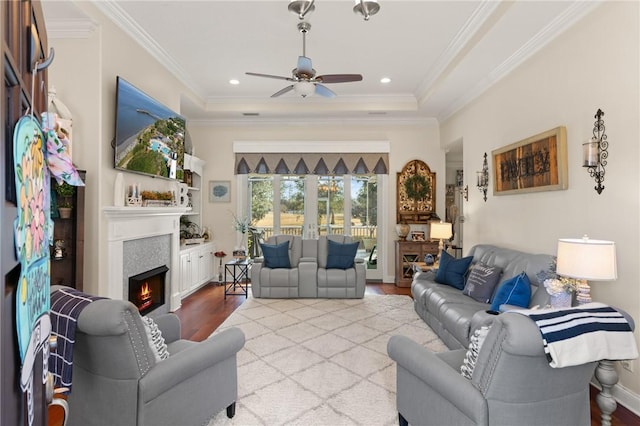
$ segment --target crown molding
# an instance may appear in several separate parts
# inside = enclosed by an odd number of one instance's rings
[[[90,37],[97,29],[97,24],[90,19],[81,19],[77,18],[75,19],[56,19],[47,21],[47,35],[49,39],[85,39]]]
[[[463,96],[450,103],[448,107],[443,109],[438,118],[439,122],[444,122],[461,109],[472,102],[487,90],[503,78],[510,74],[526,61],[564,32],[601,4],[605,0],[595,0],[593,1],[575,1],[566,9],[520,48],[488,74],[487,78],[481,80]]]
[[[438,81],[445,77],[448,69],[455,65],[469,46],[480,30],[490,19],[498,8],[504,6],[501,1],[488,0],[484,0],[475,10],[431,68],[431,69],[419,86],[417,92],[417,99],[419,99],[419,104],[424,104],[435,89]]]
[[[174,60],[148,33],[119,6],[115,0],[92,0],[93,4],[122,30],[126,33],[179,80],[194,93],[203,93],[201,89],[179,63]]]
[[[292,128],[315,126],[325,126],[329,125],[338,126],[366,126],[370,128],[376,127],[389,127],[390,125],[403,126],[417,126],[438,125],[437,119],[430,117],[389,117],[376,115],[371,117],[337,117],[333,118],[329,117],[303,117],[299,118],[285,117],[249,117],[227,118],[211,118],[187,119],[188,127],[208,127],[221,128],[225,127],[250,128],[262,127],[267,128],[281,128],[285,126]]]

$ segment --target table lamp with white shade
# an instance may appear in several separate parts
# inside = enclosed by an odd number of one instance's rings
[[[556,274],[580,280],[577,291],[577,300],[580,305],[591,302],[590,289],[587,280],[603,281],[616,280],[617,273],[615,243],[611,241],[591,240],[586,235],[581,239],[558,239]],[[604,359],[599,361],[595,374],[602,388],[596,399],[601,412],[601,426],[611,426],[611,415],[617,407],[617,403],[611,392],[612,388],[618,381],[618,375],[612,361]]]
[[[440,221],[441,222],[430,222],[430,239],[439,239],[439,253],[444,249],[444,239],[448,240],[452,235],[452,227],[451,223],[444,222]]]
[[[586,235],[580,239],[558,239],[556,274],[563,276],[578,279],[577,300],[579,304],[591,303],[590,288],[586,280],[601,281],[608,281],[617,279],[617,270],[615,245],[614,241],[595,240],[589,239]]]

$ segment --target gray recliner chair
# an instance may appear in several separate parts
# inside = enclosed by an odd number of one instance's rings
[[[401,425],[464,425],[589,425],[590,419],[589,383],[596,366],[595,362],[571,367],[551,368],[544,352],[540,331],[530,318],[516,313],[503,313],[496,318],[479,352],[471,380],[462,376],[460,370],[466,351],[462,349],[434,354],[405,336],[392,336],[388,343],[388,353],[397,363],[397,408]]]
[[[329,298],[364,298],[366,283],[366,267],[363,259],[359,258],[355,258],[353,267],[346,269],[327,269],[328,247],[328,239],[341,244],[349,243],[353,243],[353,238],[349,236],[339,235],[330,235],[328,236],[320,236],[318,240],[318,259],[317,282],[317,289],[318,297]]]
[[[69,425],[122,425],[202,425],[225,407],[230,418],[234,415],[237,395],[237,369],[236,354],[244,345],[245,337],[240,329],[232,328],[201,342],[194,342],[180,339],[180,320],[175,314],[165,314],[154,318],[168,346],[169,357],[157,363],[146,336],[143,323],[136,307],[128,301],[105,299],[92,302],[84,308],[78,318],[73,363],[73,386],[69,398]]]

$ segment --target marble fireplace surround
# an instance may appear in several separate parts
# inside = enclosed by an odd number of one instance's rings
[[[180,242],[179,235],[180,217],[189,209],[182,207],[107,207],[103,209],[107,223],[108,255],[107,280],[107,288],[100,291],[100,295],[115,299],[125,299],[123,278],[124,264],[124,242],[162,235],[169,235],[170,243],[170,257],[168,277],[169,283],[168,291],[169,310],[173,311],[179,308],[181,303],[179,288],[179,258]]]

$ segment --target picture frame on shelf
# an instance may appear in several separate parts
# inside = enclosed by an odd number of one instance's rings
[[[426,241],[425,236],[425,232],[423,231],[412,231],[411,234],[411,240],[414,241]]]
[[[213,203],[218,202],[227,203],[231,201],[230,195],[231,187],[231,182],[227,180],[221,181],[215,181],[211,180],[213,181],[209,181],[209,202]]]

